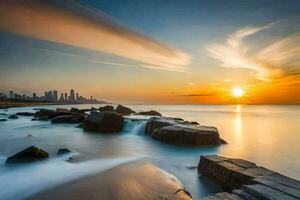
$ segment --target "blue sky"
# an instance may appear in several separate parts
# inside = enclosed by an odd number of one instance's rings
[[[154,102],[167,102],[175,96],[193,93],[207,93],[207,89],[215,93],[224,88],[247,83],[249,85],[273,79],[273,75],[283,71],[279,78],[291,73],[291,68],[298,73],[299,66],[294,67],[299,58],[293,55],[280,61],[269,60],[262,55],[275,55],[275,50],[271,48],[273,44],[293,35],[299,34],[299,23],[300,1],[294,0],[251,0],[247,1],[231,0],[209,0],[205,1],[195,0],[154,0],[150,1],[134,0],[97,0],[67,1],[63,3],[56,1],[40,1],[30,0],[24,9],[34,8],[36,13],[41,14],[44,8],[51,13],[47,17],[57,14],[57,18],[62,17],[67,17],[66,13],[60,14],[61,10],[74,13],[78,19],[73,21],[67,19],[63,27],[78,23],[82,17],[88,17],[90,21],[84,24],[74,40],[70,41],[57,35],[43,33],[43,28],[33,21],[29,31],[25,32],[15,26],[19,23],[28,23],[21,17],[3,13],[0,22],[0,79],[0,90],[6,92],[11,89],[31,94],[34,90],[41,94],[49,89],[67,90],[71,87],[79,90],[82,94],[110,100],[120,100],[128,102],[142,102],[149,99]],[[96,47],[88,40],[80,41],[87,34],[99,34],[95,32],[84,33],[86,29],[96,30],[100,27],[105,28],[106,24],[120,32],[122,37],[121,43],[115,44],[112,50],[107,43],[101,46],[101,42],[107,42],[106,38],[96,37],[91,39],[99,43]],[[271,26],[261,31],[256,31],[242,38],[240,49],[228,52],[221,51],[228,48],[227,39],[248,27],[257,28],[267,26],[275,22]],[[282,47],[282,51],[294,43],[293,49],[297,49],[299,38],[293,38]],[[20,4],[18,0],[14,0],[9,9],[22,11],[24,5]],[[234,61],[223,60],[227,55],[235,56],[239,57]],[[6,0],[0,3],[0,9],[7,10]],[[134,47],[126,52],[128,39]],[[248,63],[244,62],[249,58],[258,57],[255,61]],[[230,84],[225,86],[223,80],[230,80]],[[177,101],[189,102],[191,99],[182,99]],[[93,25],[100,21],[99,27]],[[264,75],[260,69],[267,70]],[[244,50],[250,49],[244,56]],[[272,50],[262,51],[268,47]],[[283,63],[288,67],[282,69]],[[66,32],[72,36],[73,32]],[[48,7],[56,10],[47,10]],[[256,55],[252,52],[261,52]],[[139,48],[143,49],[139,54]],[[45,25],[50,22],[44,21]]]

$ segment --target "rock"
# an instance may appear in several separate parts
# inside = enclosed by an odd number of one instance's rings
[[[0,119],[0,123],[1,122],[7,121],[7,119]]]
[[[69,124],[79,123],[83,122],[84,118],[85,117],[80,116],[68,115],[60,115],[62,116],[58,116],[51,119],[51,122],[54,123],[71,123]]]
[[[234,189],[240,188],[242,185],[247,184],[254,178],[260,176],[264,176],[269,175],[275,173],[272,171],[261,167],[257,167],[256,164],[245,160],[237,159],[232,159],[214,155],[209,156],[201,156],[200,161],[198,167],[198,171],[204,175],[211,178],[219,183],[225,190],[230,191]]]
[[[32,118],[31,121],[37,121],[39,119],[35,118]]]
[[[158,112],[153,110],[149,110],[151,111],[145,111],[137,113],[137,114],[142,115],[157,116],[162,116],[161,113]]]
[[[27,137],[33,137],[33,135],[29,134],[28,133]]]
[[[92,111],[90,115],[83,121],[83,126],[84,130],[90,131],[101,132],[115,132],[122,131],[124,123],[124,118],[120,115],[116,113],[112,112],[102,112]]]
[[[191,121],[190,124],[195,125],[199,125],[199,123],[195,121]]]
[[[31,146],[15,154],[14,155],[7,158],[6,163],[18,163],[29,162],[46,159],[47,158],[49,157],[49,154],[43,150],[33,146]]]
[[[7,118],[11,119],[18,119],[18,116],[14,115],[12,115]]]
[[[153,138],[164,142],[177,144],[198,145],[219,145],[220,143],[220,139],[218,131],[215,127],[197,126],[176,125],[172,125],[170,126],[166,126],[155,130],[152,134]]]
[[[203,200],[244,200],[236,195],[225,192],[221,192],[223,193],[218,193],[214,195],[211,195],[207,197],[203,198]]]
[[[76,114],[81,114],[85,112],[77,108],[72,108],[71,107],[70,112]]]
[[[107,106],[99,107],[99,110],[100,112],[109,111],[113,112],[114,111],[114,107],[110,105],[105,105]]]
[[[133,110],[127,107],[120,105],[118,105],[115,111],[120,114],[125,115],[131,115],[129,114],[135,113]]]
[[[47,120],[57,116],[57,112],[52,110],[44,109],[42,109],[38,111],[34,114],[34,117],[36,117],[40,119],[41,118],[46,119],[47,117]]]
[[[65,148],[60,148],[62,149],[58,149],[57,155],[61,155],[69,153],[71,153],[71,151],[69,149]]]
[[[40,116],[42,117],[38,117],[37,120],[42,121],[48,121],[48,117],[46,116]]]
[[[152,117],[147,123],[145,133],[152,136],[155,139],[159,140],[163,142],[179,144],[192,145],[220,145],[221,141],[217,128],[204,126],[194,125],[189,122],[185,121],[179,118],[159,117]]]
[[[23,116],[34,116],[35,113],[25,112],[19,112],[14,115]]]
[[[57,107],[56,112],[60,112],[69,113],[70,111],[68,109],[64,108],[58,108]]]
[[[155,130],[163,127],[173,125],[175,122],[175,120],[172,120],[164,118],[158,118],[154,117],[150,119],[147,123],[145,131],[146,134],[152,135]]]

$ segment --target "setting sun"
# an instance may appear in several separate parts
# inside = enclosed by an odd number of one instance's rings
[[[232,95],[235,97],[240,97],[244,95],[244,90],[243,89],[239,87],[236,87],[232,89]]]

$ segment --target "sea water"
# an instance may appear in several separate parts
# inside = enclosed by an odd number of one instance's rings
[[[202,125],[213,126],[217,127],[222,138],[226,140],[229,144],[218,146],[191,147],[161,143],[144,134],[147,117],[127,117],[123,132],[111,134],[94,134],[86,132],[72,124],[53,124],[49,121],[31,121],[31,117],[25,117],[21,116],[17,119],[0,122],[0,199],[23,199],[46,189],[89,175],[107,170],[126,162],[143,159],[150,161],[169,173],[174,175],[191,193],[196,200],[207,195],[222,190],[216,184],[202,176],[199,176],[195,168],[198,164],[200,155],[216,154],[250,160],[256,163],[296,179],[300,180],[300,161],[299,157],[300,147],[300,106],[236,105],[127,105],[137,111],[155,110],[161,112],[164,116],[178,117],[191,121],[197,121]],[[31,145],[44,149],[50,154],[50,158],[45,161],[29,164],[24,164],[13,166],[6,166],[5,161],[7,157]],[[6,118],[11,114],[18,112],[34,112],[35,108],[55,109],[59,107],[69,108],[73,107],[82,108],[98,107],[101,105],[67,105],[65,106],[46,106],[15,108],[0,111],[0,118]],[[72,154],[57,157],[56,153],[59,148],[68,148],[72,150]],[[65,161],[71,156],[78,159],[71,163]]]

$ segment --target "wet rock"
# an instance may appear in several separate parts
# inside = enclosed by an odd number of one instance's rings
[[[45,159],[49,157],[49,154],[43,150],[38,148],[34,146],[31,146],[15,154],[14,155],[7,158],[6,163],[20,163],[36,161]]]
[[[215,127],[197,126],[174,125],[173,125],[171,126],[166,126],[155,130],[152,134],[153,138],[164,142],[177,144],[198,145],[219,145],[220,143],[220,139],[218,131]]]
[[[37,118],[37,120],[42,121],[48,121],[50,119],[46,116],[41,116]]]
[[[35,118],[32,118],[31,121],[37,121],[39,119]]]
[[[11,119],[18,119],[18,116],[14,115],[12,115],[7,118]]]
[[[0,119],[0,123],[1,122],[7,121],[7,119]]]
[[[157,116],[162,116],[161,113],[158,112],[153,110],[149,110],[151,111],[145,111],[137,113],[137,114],[142,115]]]
[[[219,145],[221,142],[219,134],[217,128],[204,126],[194,125],[189,122],[178,119],[171,118],[165,117],[152,117],[147,123],[145,133],[151,136],[155,139],[168,143],[180,144],[193,145]]]
[[[27,135],[28,139],[29,137],[33,137],[33,135],[29,134]]]
[[[51,122],[54,123],[71,123],[69,124],[79,123],[83,122],[84,118],[85,117],[80,116],[68,115],[60,115],[62,116],[58,116],[51,119]]]
[[[27,112],[19,112],[14,115],[23,116],[34,116],[35,113]]]
[[[47,119],[47,120],[57,116],[57,112],[52,110],[44,109],[42,109],[38,111],[34,114],[34,118],[35,117],[39,118],[39,121],[41,117],[43,119]]]
[[[56,112],[60,112],[69,113],[70,111],[68,109],[64,108],[58,108],[57,107]]]
[[[109,111],[113,112],[114,111],[114,107],[110,105],[105,105],[107,106],[99,107],[99,110],[100,112]]]
[[[69,149],[65,148],[60,148],[62,149],[58,149],[57,155],[61,155],[69,153],[71,153],[71,151]]]
[[[112,112],[102,112],[92,111],[90,115],[84,120],[83,125],[84,130],[90,131],[101,132],[115,132],[122,131],[124,123],[124,118],[120,115],[116,113]]]
[[[118,105],[115,111],[120,114],[125,115],[129,115],[133,113],[134,113],[136,112],[131,109],[127,107],[120,105]]]
[[[77,108],[71,108],[70,111],[70,113],[79,114],[81,114],[85,112]]]
[[[162,128],[163,127],[173,125],[175,122],[175,120],[172,120],[164,118],[151,118],[147,123],[145,131],[146,134],[152,135],[155,130],[158,129]]]

